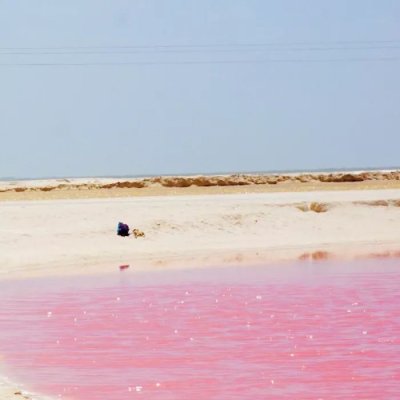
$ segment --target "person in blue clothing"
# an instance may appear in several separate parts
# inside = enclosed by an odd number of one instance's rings
[[[127,224],[120,222],[119,221],[117,228],[117,235],[124,237],[126,237],[130,235],[129,230],[129,226]]]

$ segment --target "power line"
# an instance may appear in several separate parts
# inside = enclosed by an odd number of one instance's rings
[[[0,49],[0,55],[27,55],[31,56],[40,55],[114,55],[145,54],[177,54],[200,53],[218,54],[219,53],[233,53],[266,52],[318,52],[341,51],[354,51],[387,50],[400,50],[400,45],[398,46],[380,46],[358,47],[328,47],[278,48],[271,48],[267,49],[257,48],[239,48],[203,49],[194,48],[192,49],[159,49],[137,50],[134,49],[118,50],[111,49],[107,50],[77,50],[38,51],[19,51],[5,51]]]
[[[340,48],[345,48],[345,46],[380,46],[394,44],[400,45],[400,40],[366,40],[364,41],[341,41],[319,42],[281,42],[259,43],[228,43],[194,44],[165,44],[143,45],[125,45],[83,46],[73,46],[23,47],[0,47],[0,50],[20,51],[27,50],[25,51],[66,50],[75,50],[118,49],[179,49],[202,48],[240,48],[263,47],[274,47],[279,48],[292,47],[296,47],[300,48],[306,46],[306,47],[315,46],[340,46]]]
[[[0,58],[10,61],[0,63],[0,67],[81,66],[141,66],[176,65],[238,64],[300,63],[389,62],[398,62],[397,52],[400,48],[400,40],[371,40],[367,41],[304,42],[259,43],[181,44],[164,44],[123,46],[119,45],[107,46],[69,46],[47,47],[6,47],[0,48]],[[237,57],[230,58],[222,56],[225,54],[250,54],[249,58]],[[20,57],[47,56],[46,61],[37,59],[33,62]],[[57,62],[55,56],[72,56]],[[94,61],[91,56],[108,57],[108,62],[102,58]],[[320,53],[321,57],[311,58],[311,53]],[[280,53],[280,57],[274,57],[274,53]],[[175,59],[168,56],[176,55]],[[301,53],[302,57],[295,57]],[[140,55],[145,57],[134,57]]]
[[[263,64],[284,63],[295,64],[318,63],[336,63],[349,62],[353,63],[378,62],[396,62],[400,61],[400,57],[382,57],[378,58],[353,58],[331,59],[279,59],[257,60],[225,60],[217,61],[213,60],[207,61],[189,61],[155,62],[150,61],[120,62],[100,62],[54,63],[49,62],[37,63],[0,63],[0,67],[42,67],[65,66],[79,67],[80,66],[155,66],[178,65],[201,65],[224,64]]]

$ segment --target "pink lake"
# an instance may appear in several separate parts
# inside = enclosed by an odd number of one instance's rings
[[[0,353],[8,376],[17,382],[23,382],[27,389],[50,396],[79,400],[168,399],[242,399],[400,399],[400,264],[398,260],[384,260],[344,263],[326,261],[313,263],[301,262],[288,265],[240,268],[224,268],[196,271],[136,273],[132,270],[118,271],[109,276],[11,282],[3,282],[0,287]]]

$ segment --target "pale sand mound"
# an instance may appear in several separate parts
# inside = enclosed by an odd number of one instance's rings
[[[272,259],[287,259],[296,258],[307,252],[330,251],[334,248],[348,251],[361,246],[379,246],[383,245],[400,246],[400,207],[395,206],[400,202],[400,190],[380,191],[313,192],[201,196],[150,197],[98,200],[62,200],[0,203],[0,218],[2,222],[0,232],[0,278],[31,275],[113,271],[121,264],[130,264],[131,268],[178,267],[220,265],[231,263],[264,263]],[[136,241],[133,236],[124,239],[116,235],[116,225],[120,220],[146,234]],[[300,203],[307,212],[299,212]]]

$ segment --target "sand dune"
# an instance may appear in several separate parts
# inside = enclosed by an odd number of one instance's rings
[[[366,172],[351,172],[288,174],[271,175],[245,174],[210,176],[169,176],[122,180],[123,179],[64,179],[29,181],[6,181],[0,182],[0,193],[15,192],[46,192],[58,190],[82,190],[135,188],[139,189],[155,186],[160,186],[168,188],[209,187],[247,186],[254,185],[275,185],[287,183],[342,183],[376,181],[400,181],[400,171],[370,171]]]

